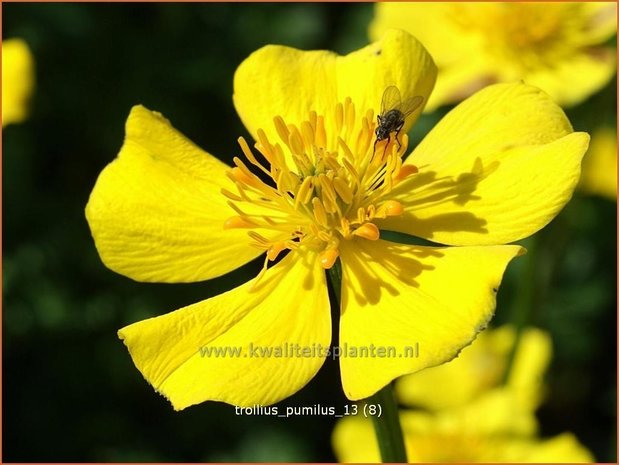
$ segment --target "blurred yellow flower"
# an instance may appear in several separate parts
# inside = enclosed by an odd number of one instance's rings
[[[458,357],[448,363],[406,376],[398,380],[396,387],[397,396],[404,404],[436,410],[460,406],[475,400],[489,390],[501,386],[516,335],[512,327],[504,326],[497,329],[482,332],[472,344],[462,350]],[[542,378],[551,358],[551,341],[548,334],[535,328],[528,328],[522,334],[507,381],[507,387],[522,406],[533,410],[539,405],[543,392]]]
[[[413,411],[403,411],[400,416],[409,463],[435,462],[448,463],[518,462],[523,463],[580,463],[594,461],[591,454],[570,432],[548,439],[536,438],[537,424],[532,411],[520,408],[511,391],[506,389],[494,389],[467,405],[432,413]],[[336,425],[332,437],[333,447],[338,461],[344,463],[380,463],[379,451],[371,420],[359,416],[343,418]]]
[[[616,71],[616,50],[604,43],[617,32],[616,2],[557,2],[551,3],[521,2],[473,3],[382,2],[376,4],[375,18],[370,26],[370,38],[378,38],[389,28],[401,28],[416,36],[430,52],[439,70],[436,87],[425,110],[430,111],[441,105],[459,101],[488,84],[521,80],[544,90],[561,105],[567,106],[579,103],[606,84]]]
[[[585,192],[596,195],[600,195],[616,201],[617,197],[617,133],[615,129],[607,128],[601,128],[593,133],[589,150],[583,160],[581,181],[579,187]]]
[[[432,131],[404,162],[407,136],[399,144],[391,137],[376,144],[374,116],[386,88],[395,85],[404,100],[417,95],[426,100],[434,84],[436,69],[425,49],[408,32],[390,31],[382,40],[343,57],[324,51],[305,52],[281,46],[264,46],[241,64],[234,78],[234,106],[255,140],[260,160],[243,139],[239,140],[244,157],[269,180],[265,183],[237,157],[233,169],[196,147],[159,114],[135,106],[127,121],[125,142],[117,158],[101,172],[85,211],[99,254],[108,268],[139,281],[196,282],[223,275],[266,252],[265,267],[259,277],[233,290],[166,315],[135,323],[118,331],[142,375],[178,409],[211,399],[242,406],[273,404],[301,389],[317,373],[327,354],[312,348],[330,346],[331,322],[325,271],[340,257],[342,270],[340,345],[350,348],[394,348],[395,354],[385,357],[339,357],[344,393],[353,401],[372,395],[396,377],[449,361],[484,328],[494,312],[496,295],[506,264],[522,251],[521,247],[501,245],[529,236],[547,224],[568,201],[579,178],[580,160],[588,145],[588,135],[574,132],[564,113],[542,91],[523,84],[497,85],[481,91],[456,108]],[[379,239],[383,230],[400,231],[456,247],[423,247],[392,243]],[[301,347],[305,355],[281,356],[286,345]],[[403,357],[414,344],[420,347],[419,357]],[[404,133],[418,117],[418,111],[405,121]],[[286,257],[267,269],[267,264],[285,253]]]
[[[28,111],[28,102],[34,88],[34,61],[31,53],[25,41],[18,39],[2,40],[2,126],[12,123],[17,123],[22,121],[27,117]]]

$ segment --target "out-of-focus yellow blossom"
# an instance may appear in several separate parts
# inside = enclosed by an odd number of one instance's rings
[[[541,439],[536,436],[537,424],[532,412],[519,406],[511,391],[507,389],[496,389],[488,392],[471,403],[463,406],[431,413],[412,411],[403,411],[400,416],[408,459],[412,463],[432,462],[453,463],[510,462],[541,463],[580,463],[593,461],[592,455],[570,432],[548,439]],[[338,461],[345,463],[380,463],[380,455],[372,422],[360,416],[343,418],[336,425],[332,439],[334,450]]]
[[[490,83],[521,81],[545,89],[560,105],[567,106],[579,103],[606,84],[616,71],[616,50],[603,44],[617,32],[616,2],[556,2],[552,3],[520,2],[473,3],[377,2],[375,17],[370,27],[370,38],[377,39],[389,28],[401,28],[416,36],[431,53],[439,69],[436,87],[425,110],[431,111],[440,105],[459,101]]]
[[[12,123],[17,123],[22,121],[28,116],[28,102],[34,88],[34,60],[26,42],[20,39],[2,40],[2,126]]]
[[[494,312],[498,288],[507,263],[522,252],[522,247],[507,244],[531,235],[550,222],[570,199],[580,175],[580,161],[588,145],[588,134],[574,132],[564,113],[543,91],[524,84],[500,84],[484,89],[451,111],[404,160],[408,137],[397,144],[394,137],[376,142],[376,115],[386,88],[396,85],[403,101],[414,96],[428,100],[437,73],[433,61],[419,42],[404,31],[389,31],[380,41],[343,57],[327,51],[305,52],[281,46],[265,46],[246,59],[235,73],[234,102],[238,113],[256,142],[254,152],[243,138],[239,141],[247,162],[235,157],[233,169],[195,146],[159,114],[135,106],[126,123],[126,139],[117,158],[100,174],[85,211],[101,259],[110,268],[138,281],[195,282],[223,275],[265,253],[265,270],[255,279],[225,293],[165,315],[132,324],[118,331],[140,372],[177,410],[209,399],[245,406],[274,403],[298,391],[316,374],[325,359],[332,332],[325,272],[339,259],[342,271],[340,345],[352,348],[395,348],[397,353],[387,357],[340,357],[343,391],[352,401],[370,396],[397,377],[449,361],[485,327]],[[396,244],[379,238],[384,230],[403,232],[454,247],[427,247]],[[278,356],[286,345],[301,347],[303,354]],[[406,358],[406,348],[418,344],[420,356]],[[418,111],[405,121],[404,134],[419,116]],[[249,164],[270,180],[266,183],[249,168]],[[221,350],[240,350],[226,355]]]
[[[399,399],[405,404],[435,410],[459,406],[469,403],[487,391],[501,385],[516,336],[513,327],[505,326],[500,328],[483,332],[451,362],[400,378],[396,388]],[[551,341],[548,334],[538,329],[530,328],[524,331],[517,349],[507,382],[507,386],[522,405],[533,410],[539,405],[543,391],[542,378],[551,358]]]
[[[593,133],[590,147],[583,160],[581,180],[579,187],[585,192],[596,195],[600,195],[617,201],[617,133],[615,129],[607,128],[601,128]]]

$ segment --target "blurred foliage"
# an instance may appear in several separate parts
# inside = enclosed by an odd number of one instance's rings
[[[124,122],[132,105],[139,103],[161,112],[198,145],[228,162],[239,153],[235,139],[246,133],[232,106],[232,79],[235,68],[250,53],[266,43],[280,43],[304,49],[327,48],[344,54],[364,45],[373,6],[366,4],[3,4],[3,38],[23,37],[33,49],[37,68],[37,85],[30,121],[3,130],[3,349],[4,461],[334,461],[329,441],[335,419],[327,417],[276,418],[265,416],[236,416],[233,407],[211,401],[178,413],[142,379],[115,333],[123,325],[193,303],[238,285],[256,274],[261,264],[255,261],[224,277],[204,283],[177,285],[135,283],[106,269],[99,260],[82,211],[100,170],[114,158],[122,143]],[[520,295],[530,296],[530,321],[552,333],[555,347],[548,400],[539,413],[545,435],[572,429],[600,461],[615,461],[616,297],[616,204],[604,199],[578,195],[551,225],[526,242],[533,252],[511,265],[499,297],[496,322],[512,321]],[[347,402],[341,392],[338,364],[329,360],[307,387],[280,405],[321,405],[342,407]],[[591,131],[600,123],[616,125],[616,82],[569,113],[576,129]],[[420,139],[446,110],[423,117],[412,133],[413,141]]]

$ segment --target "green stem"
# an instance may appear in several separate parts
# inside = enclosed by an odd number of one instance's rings
[[[398,408],[392,384],[391,382],[368,399],[368,404],[372,405],[380,405],[381,415],[371,415],[372,418],[383,463],[408,463],[399,416]]]
[[[367,406],[376,406],[376,415],[371,415],[373,422],[383,463],[408,463],[399,416],[398,407],[392,384],[390,383],[366,400]],[[329,275],[332,287],[336,297],[338,308],[341,301],[341,292],[342,272],[339,259],[329,271]]]
[[[529,324],[535,305],[537,261],[537,239],[534,235],[530,240],[525,257],[526,262],[522,270],[519,289],[512,312],[511,322],[515,328],[515,335],[513,344],[508,354],[506,366],[503,376],[503,385],[507,384],[514,365],[515,358],[525,327]]]

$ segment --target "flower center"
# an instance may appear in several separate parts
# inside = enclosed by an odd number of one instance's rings
[[[481,5],[455,5],[451,15],[454,21],[468,32],[477,31],[484,41],[486,48],[494,53],[497,57],[508,56],[511,61],[516,60],[531,66],[548,61],[549,56],[554,57],[565,52],[567,42],[573,31],[577,27],[576,18],[570,5],[523,3],[492,3]]]
[[[258,140],[255,147],[266,163],[259,161],[243,138],[239,138],[239,143],[247,160],[265,176],[255,175],[242,160],[235,157],[234,166],[227,175],[236,185],[237,193],[221,190],[237,214],[226,221],[223,228],[247,228],[253,245],[266,251],[267,257],[265,264],[287,249],[294,250],[302,245],[320,253],[320,263],[326,269],[331,268],[338,259],[340,242],[357,237],[368,240],[378,240],[381,233],[375,221],[404,213],[402,206],[398,201],[388,199],[388,194],[397,183],[418,170],[413,165],[402,165],[402,156],[409,142],[406,135],[399,136],[399,143],[392,137],[375,143],[375,126],[372,109],[360,118],[356,117],[354,104],[348,97],[344,102],[336,104],[330,124],[326,126],[324,116],[310,112],[308,119],[297,125],[287,124],[280,115],[273,118],[278,141],[270,141],[262,129],[257,130]]]

